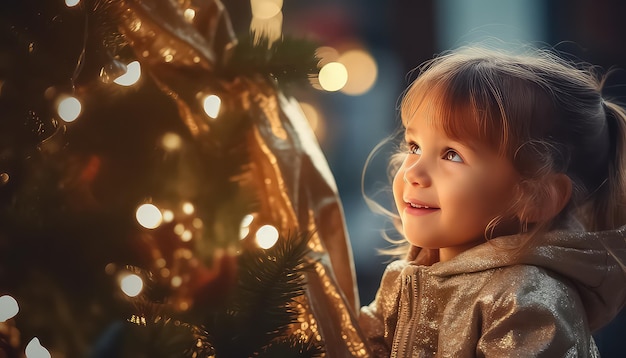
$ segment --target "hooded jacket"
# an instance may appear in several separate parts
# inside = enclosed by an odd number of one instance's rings
[[[599,355],[590,333],[608,323],[626,303],[626,228],[594,233],[580,232],[554,232],[546,235],[539,245],[531,248],[515,258],[512,249],[520,243],[521,236],[500,237],[470,249],[447,261],[426,265],[429,250],[412,249],[417,255],[391,263],[386,270],[374,301],[361,309],[360,324],[375,356],[380,357],[594,357]]]

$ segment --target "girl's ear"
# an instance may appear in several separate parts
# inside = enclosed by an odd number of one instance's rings
[[[525,185],[523,189],[525,198],[523,208],[518,214],[519,218],[521,222],[531,223],[546,222],[554,218],[560,213],[570,200],[572,193],[572,183],[570,178],[566,175],[562,173],[553,173],[546,176],[540,180],[534,181],[532,185]]]

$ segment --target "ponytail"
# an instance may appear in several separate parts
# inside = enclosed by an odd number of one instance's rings
[[[603,104],[608,124],[610,143],[609,163],[607,176],[606,180],[591,197],[589,211],[587,217],[587,228],[594,231],[615,229],[626,224],[626,110],[621,106],[604,99]]]

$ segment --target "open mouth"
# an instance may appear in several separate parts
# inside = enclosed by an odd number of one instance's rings
[[[418,204],[411,202],[407,202],[406,204],[412,208],[423,209],[440,209],[437,207],[420,204]]]
[[[418,204],[413,202],[406,202],[406,209],[405,209],[407,214],[420,216],[436,212],[441,209],[440,208],[428,205],[426,205],[422,203]]]

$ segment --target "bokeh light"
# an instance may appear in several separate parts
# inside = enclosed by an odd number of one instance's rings
[[[164,210],[162,216],[163,214],[163,221],[167,223],[172,222],[174,218],[174,213],[170,210]]]
[[[8,173],[4,172],[2,173],[0,173],[0,185],[4,185],[8,183],[10,179],[10,177]]]
[[[131,297],[135,297],[140,294],[143,289],[144,284],[142,278],[135,274],[129,274],[125,276],[120,280],[120,285],[121,289],[127,296]]]
[[[262,19],[269,19],[277,15],[281,12],[283,4],[283,0],[251,0],[251,10],[253,18]]]
[[[49,352],[46,348],[42,346],[38,338],[34,336],[25,348],[25,354],[26,358],[51,358],[51,354]]]
[[[221,98],[216,95],[209,95],[204,98],[203,103],[203,107],[206,114],[211,118],[215,119],[218,115],[220,110],[221,104]]]
[[[182,278],[179,276],[173,276],[171,280],[171,286],[177,288],[175,287],[180,287],[182,284]]]
[[[0,297],[0,322],[4,322],[16,316],[19,311],[19,306],[17,301],[12,297],[8,295],[4,295]]]
[[[240,227],[240,239],[245,239],[248,235],[250,231],[249,227],[252,223],[255,217],[251,214],[246,214],[248,215],[245,215],[241,222]]]
[[[156,206],[152,204],[146,203],[138,207],[136,211],[136,218],[139,224],[144,227],[148,229],[154,229],[160,226],[163,220],[163,216],[160,211]]]
[[[278,240],[279,236],[279,232],[274,226],[270,225],[263,225],[257,230],[256,235],[256,242],[258,246],[264,249],[268,249],[274,246]]]
[[[185,230],[180,236],[182,241],[185,242],[190,242],[193,237],[193,235],[191,231],[189,230]]]
[[[331,92],[340,90],[344,87],[348,79],[348,73],[346,67],[342,63],[336,62],[331,62],[321,67],[318,78],[320,85],[324,90]]]
[[[182,206],[182,210],[185,214],[190,215],[194,213],[195,209],[194,205],[193,204],[189,202],[185,202]]]
[[[339,57],[338,62],[343,63],[347,70],[347,81],[341,90],[344,93],[355,96],[363,94],[370,90],[376,81],[378,72],[377,64],[373,57],[370,54],[363,50],[358,49],[356,50],[351,50],[344,53]]]
[[[139,61],[133,61],[127,65],[126,73],[118,77],[114,81],[115,83],[122,86],[130,86],[138,82],[141,76],[141,67]]]
[[[58,114],[61,119],[66,122],[72,122],[77,119],[80,114],[82,110],[82,106],[80,102],[76,97],[69,96],[60,100],[57,107]]]
[[[182,138],[177,134],[173,132],[168,132],[163,135],[161,142],[162,145],[166,150],[171,151],[177,150],[181,148],[182,142]]]
[[[340,56],[338,50],[332,47],[328,46],[322,46],[316,49],[316,56],[320,59],[319,63],[321,67],[331,62],[338,62],[338,60]]]
[[[65,2],[66,6],[71,7],[73,7],[79,4],[80,2],[80,0],[65,0]]]
[[[194,9],[189,8],[184,10],[183,15],[186,21],[192,23],[196,15],[196,13]]]

